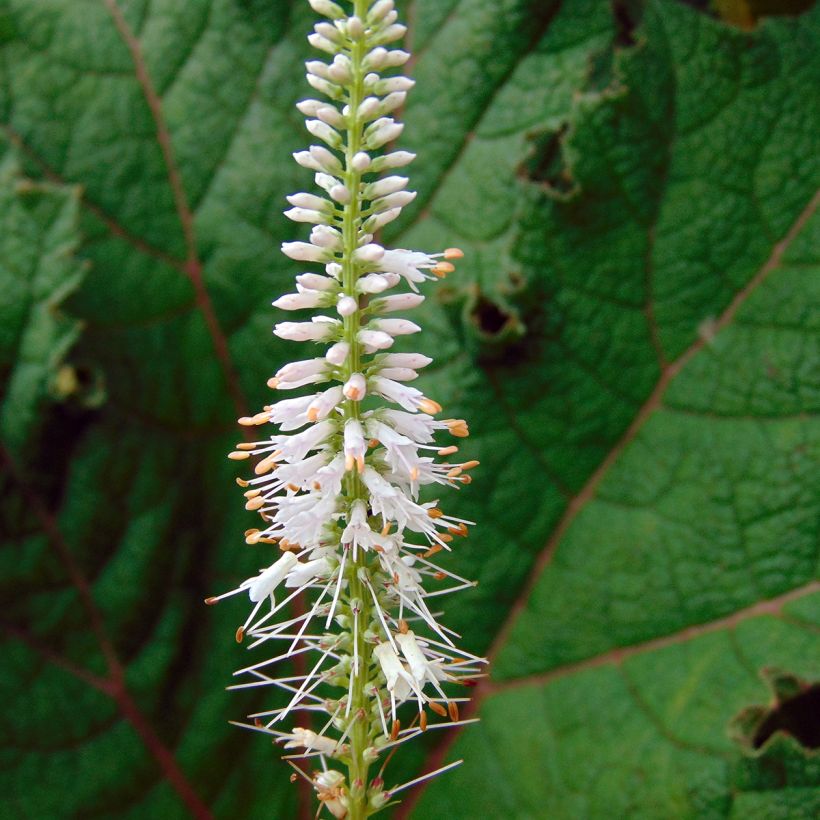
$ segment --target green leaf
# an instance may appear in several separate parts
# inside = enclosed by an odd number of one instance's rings
[[[491,677],[474,691],[481,723],[447,738],[434,731],[387,769],[396,782],[463,756],[465,763],[393,813],[426,818],[810,817],[820,794],[816,754],[781,732],[756,751],[732,738],[729,728],[751,709],[772,707],[764,668],[810,684],[818,681],[820,469],[820,215],[820,12],[762,20],[752,32],[733,28],[672,0],[604,3],[599,0],[417,0],[401,4],[416,57],[403,146],[420,154],[413,177],[420,197],[385,237],[399,247],[463,247],[466,263],[427,296],[419,345],[437,360],[423,387],[474,431],[461,450],[483,467],[447,509],[478,524],[448,565],[482,583],[449,605],[447,619],[472,650],[491,653]],[[24,817],[296,817],[298,793],[271,744],[226,725],[267,701],[223,691],[245,656],[232,637],[246,610],[238,598],[206,611],[201,600],[254,573],[270,556],[241,542],[249,523],[224,455],[237,435],[234,418],[270,401],[264,382],[295,351],[269,334],[276,317],[268,305],[298,271],[278,251],[296,233],[283,217],[284,196],[310,183],[288,155],[308,142],[294,103],[308,92],[302,68],[312,16],[307,3],[268,0],[7,0],[0,14],[0,123],[25,177],[6,159],[0,169],[2,434],[4,458],[0,567],[4,595],[0,814]]]
[[[9,154],[0,166],[0,311],[0,435],[8,448],[17,452],[33,437],[42,412],[49,399],[64,398],[76,390],[76,376],[69,366],[59,368],[63,358],[80,333],[80,322],[63,314],[62,302],[81,285],[85,270],[72,256],[77,244],[78,192],[33,182],[22,176],[14,159]]]

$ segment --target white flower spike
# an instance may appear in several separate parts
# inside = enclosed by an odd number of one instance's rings
[[[280,399],[239,423],[248,428],[273,425],[273,433],[258,441],[238,444],[230,459],[253,462],[252,478],[236,480],[244,491],[246,509],[261,515],[261,525],[245,532],[246,542],[271,551],[257,574],[207,604],[247,591],[252,610],[236,635],[254,647],[276,647],[269,658],[237,672],[240,688],[274,687],[286,705],[253,716],[251,728],[270,734],[289,751],[288,760],[318,758],[320,764],[311,776],[296,768],[316,793],[321,808],[337,819],[365,820],[418,780],[387,788],[382,777],[389,750],[426,730],[431,714],[446,719],[440,726],[462,724],[452,684],[467,683],[483,673],[485,660],[455,647],[453,632],[442,625],[426,600],[475,585],[429,560],[468,533],[468,522],[447,515],[423,494],[428,484],[456,488],[468,483],[476,461],[449,461],[459,448],[451,441],[436,443],[439,433],[461,439],[470,434],[464,419],[437,420],[442,406],[409,384],[433,360],[419,353],[385,353],[399,337],[420,332],[422,327],[396,314],[415,308],[424,301],[418,286],[451,273],[462,252],[454,247],[436,253],[384,247],[373,234],[397,218],[415,196],[406,177],[390,173],[411,163],[416,155],[389,147],[404,130],[398,116],[413,81],[392,71],[408,62],[409,53],[390,46],[405,35],[391,0],[308,0],[313,11],[324,16],[308,39],[326,57],[306,63],[308,84],[328,100],[306,98],[297,105],[316,144],[293,155],[299,165],[314,172],[318,191],[290,194],[285,217],[309,228],[309,238],[283,243],[282,253],[313,268],[297,275],[295,292],[276,298],[275,308],[296,312],[296,321],[281,321],[273,330],[282,339],[328,346],[279,368],[267,385],[278,392],[307,388],[308,395]],[[303,611],[287,614],[295,598],[309,600]],[[298,656],[308,659],[297,675],[287,661]],[[315,308],[329,315],[306,317],[298,312]],[[419,781],[451,769],[451,765],[423,776]]]

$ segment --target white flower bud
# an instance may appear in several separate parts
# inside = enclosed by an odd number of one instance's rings
[[[336,307],[338,314],[344,317],[353,315],[358,310],[359,306],[357,300],[348,295],[341,295],[338,301]]]
[[[310,99],[306,99],[296,104],[296,108],[304,115],[310,117],[316,117],[318,111],[327,104],[318,100]]]
[[[375,42],[382,44],[394,42],[405,36],[407,30],[406,26],[399,24],[392,24],[384,28],[382,32],[375,38]]]
[[[335,250],[340,250],[342,246],[342,236],[340,232],[334,228],[324,225],[317,225],[312,229],[310,237],[311,243],[318,246]]]
[[[333,200],[341,204],[346,204],[350,202],[351,198],[350,192],[346,186],[341,184],[335,184],[328,192]]]
[[[389,113],[401,107],[405,103],[407,95],[406,92],[400,91],[396,91],[387,95],[382,101],[382,111],[385,113]]]
[[[370,96],[365,98],[360,104],[358,110],[358,114],[361,120],[364,121],[370,120],[379,115],[381,109],[382,103],[378,98]]]
[[[333,209],[331,203],[321,197],[312,194],[304,193],[298,193],[285,197],[289,203],[297,207],[329,213],[332,213]]]
[[[383,67],[399,67],[405,64],[410,58],[411,56],[408,52],[398,49],[387,51],[387,55],[382,64]]]
[[[341,265],[337,262],[329,262],[325,267],[326,273],[330,276],[337,280],[339,280],[342,274],[343,270]]]
[[[362,293],[371,294],[378,294],[391,287],[388,279],[382,274],[373,273],[360,278],[357,282],[357,290]]]
[[[348,36],[355,40],[361,39],[363,37],[365,30],[364,25],[361,19],[355,15],[348,18],[346,28]]]
[[[382,95],[389,95],[393,93],[402,92],[406,93],[415,86],[415,81],[407,77],[400,76],[383,79],[375,86],[375,93]]]
[[[302,242],[284,242],[281,247],[282,252],[288,257],[297,261],[313,261],[315,262],[324,261],[329,258],[329,253],[325,248],[319,247],[313,244]]]
[[[370,231],[377,231],[400,216],[402,208],[396,207],[380,213],[375,214],[367,219],[363,225],[363,229]]]
[[[336,185],[341,184],[337,178],[327,173],[320,172],[315,175],[314,180],[317,185],[318,186],[328,192]]]
[[[320,171],[322,167],[312,155],[309,151],[294,152],[292,156],[299,165],[305,168],[312,170]]]
[[[308,74],[306,78],[309,84],[316,90],[324,94],[332,99],[337,99],[341,98],[343,92],[339,86],[313,74]]]
[[[372,310],[382,313],[395,312],[393,311],[412,309],[422,304],[425,298],[423,295],[415,293],[402,293],[383,297],[375,301],[371,306]]]
[[[280,297],[272,303],[273,306],[284,310],[293,310],[315,308],[320,306],[325,303],[322,293],[317,291],[304,291],[294,294],[287,294]]]
[[[408,191],[397,191],[374,202],[374,207],[376,211],[388,210],[394,208],[401,208],[406,206],[416,198],[417,193]]]
[[[314,321],[310,322],[287,322],[275,324],[274,334],[283,339],[294,341],[326,341],[334,334],[337,325],[326,321],[318,322]]]
[[[418,353],[393,353],[384,355],[379,362],[383,367],[390,367],[420,369],[432,363],[433,359]]]
[[[368,13],[368,20],[375,23],[381,20],[390,12],[394,10],[395,5],[394,0],[377,0],[370,9]]]
[[[322,21],[315,24],[314,31],[318,34],[331,42],[340,44],[344,42],[344,37],[340,30],[334,24]]]
[[[382,246],[375,244],[366,244],[355,251],[353,255],[357,261],[366,262],[378,262],[384,255],[384,249]]]
[[[326,80],[330,79],[329,72],[329,66],[325,63],[319,60],[310,60],[305,63],[305,67],[308,73]]]
[[[350,345],[346,342],[338,342],[330,347],[325,355],[325,359],[331,364],[338,366],[343,365],[346,360],[349,353]]]
[[[330,105],[322,105],[311,115],[316,117],[328,125],[337,129],[341,129],[345,128],[346,124],[345,118],[341,114],[338,109]]]
[[[311,7],[316,13],[321,14],[332,19],[340,19],[345,16],[345,12],[341,7],[331,0],[308,0]]]
[[[373,200],[405,189],[409,181],[408,177],[394,176],[389,176],[366,186],[363,190],[363,194],[366,199]]]
[[[317,49],[325,52],[334,56],[339,50],[339,46],[330,40],[318,33],[314,33],[309,35],[307,39],[311,46]],[[314,85],[316,89],[325,92],[319,87]],[[310,77],[307,78],[310,82]]]
[[[292,208],[283,213],[289,219],[295,222],[314,224],[326,224],[329,218],[327,215],[316,211],[300,208]]]
[[[398,138],[404,129],[404,124],[396,122],[391,118],[381,118],[373,123],[367,130],[365,134],[365,143],[369,149],[376,149]]]
[[[359,331],[357,338],[360,343],[364,345],[367,352],[371,353],[377,350],[387,349],[394,344],[394,338],[387,333],[381,331],[364,329]]]
[[[366,56],[363,62],[363,66],[366,71],[369,70],[377,71],[384,67],[389,52],[384,47],[378,47],[371,50]]]
[[[362,173],[370,167],[371,159],[367,153],[363,152],[358,152],[352,157],[351,164],[352,169],[358,173]]]
[[[342,54],[337,54],[328,69],[329,78],[335,82],[344,85],[350,84],[352,78],[351,71],[351,63],[349,58]]]
[[[307,130],[314,136],[322,140],[332,147],[338,149],[343,146],[343,140],[340,134],[333,128],[321,120],[312,119],[306,121],[305,125]],[[329,168],[331,166],[324,166]]]
[[[301,273],[296,278],[297,285],[306,289],[324,291],[331,291],[338,289],[338,283],[334,280],[320,274],[312,273]]]
[[[375,172],[403,167],[411,163],[417,157],[414,153],[403,151],[396,151],[377,158],[373,163],[371,170]]]
[[[368,328],[373,329],[387,333],[392,336],[407,335],[420,332],[421,328],[416,324],[407,319],[381,319],[375,320],[369,323]]]

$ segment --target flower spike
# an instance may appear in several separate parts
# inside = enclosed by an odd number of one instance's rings
[[[276,325],[273,333],[285,340],[325,345],[326,349],[282,366],[267,382],[275,392],[308,390],[307,394],[281,398],[239,423],[249,429],[273,426],[269,437],[238,445],[228,458],[252,464],[252,477],[240,480],[246,509],[261,516],[261,524],[245,532],[246,543],[272,552],[258,574],[206,603],[247,592],[252,606],[236,636],[250,647],[274,647],[270,657],[239,670],[237,688],[273,687],[286,705],[251,716],[250,729],[270,735],[288,751],[287,759],[319,759],[315,774],[295,773],[310,783],[320,803],[333,817],[360,820],[376,813],[412,784],[454,767],[455,763],[406,784],[387,787],[382,774],[394,748],[428,730],[473,722],[459,719],[458,683],[468,684],[481,675],[485,660],[455,647],[456,634],[440,623],[426,601],[475,585],[429,560],[468,534],[471,523],[445,514],[424,488],[434,485],[459,489],[478,462],[452,460],[459,447],[437,436],[464,438],[470,434],[464,419],[438,419],[442,406],[410,384],[432,360],[422,354],[389,352],[397,337],[421,332],[420,326],[398,315],[423,303],[420,286],[453,273],[462,253],[457,247],[435,252],[385,248],[373,236],[416,198],[407,178],[394,172],[414,161],[415,154],[391,148],[405,127],[397,118],[414,81],[396,72],[411,56],[394,45],[405,33],[391,0],[307,0],[321,19],[308,39],[323,57],[306,63],[307,82],[318,95],[297,103],[314,144],[294,154],[296,163],[315,174],[316,191],[291,194],[285,215],[310,236],[282,244],[282,253],[309,268],[297,276],[295,290],[272,303],[292,316]],[[304,614],[284,615],[289,604],[305,592],[309,600]],[[290,659],[306,657],[305,674],[294,674]],[[293,725],[313,716],[316,725]]]

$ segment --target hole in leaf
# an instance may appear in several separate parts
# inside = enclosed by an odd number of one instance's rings
[[[616,47],[627,48],[635,46],[637,42],[635,31],[640,23],[641,17],[639,4],[633,0],[612,0],[612,12],[615,29],[614,43]]]
[[[806,749],[820,749],[820,684],[814,684],[795,696],[780,702],[770,710],[758,727],[753,737],[752,744],[755,749],[759,749],[777,732],[783,732],[792,736]]]
[[[494,303],[482,296],[478,300],[472,312],[473,319],[480,330],[486,335],[493,336],[498,335],[512,318]]]
[[[562,199],[570,197],[578,188],[569,169],[565,164],[562,149],[562,142],[569,126],[565,124],[556,131],[544,133],[531,137],[532,148],[521,169],[521,174],[525,179],[539,184],[547,190]]]

